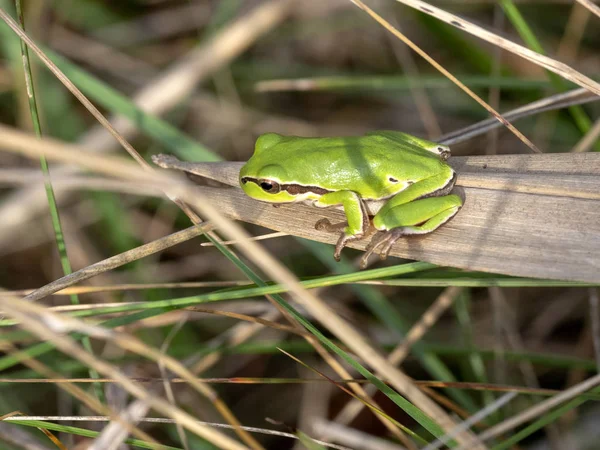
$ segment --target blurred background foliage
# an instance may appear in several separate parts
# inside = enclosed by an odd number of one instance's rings
[[[247,47],[201,77],[183,97],[148,119],[135,110],[134,99],[141,90],[152,92],[158,78],[181,67],[200,50],[230,31],[229,26],[267,3],[259,0],[80,0],[24,2],[27,32],[106,115],[123,114],[138,118],[139,130],[129,140],[144,157],[160,152],[175,153],[188,160],[245,160],[251,155],[256,137],[265,132],[311,136],[350,135],[378,129],[394,129],[433,139],[488,117],[486,111],[347,0],[296,1],[283,19],[247,42]],[[411,377],[424,380],[506,383],[521,386],[563,389],[595,370],[587,288],[516,287],[510,288],[467,287],[456,293],[454,303],[413,349],[403,368]],[[549,76],[545,70],[393,0],[368,3],[501,113],[572,87],[572,83]],[[167,312],[129,324],[125,330],[160,348],[175,325],[181,322],[167,352],[190,366],[220,348],[225,354],[202,375],[220,377],[302,378],[315,376],[276,350],[284,347],[312,366],[328,371],[311,347],[299,338],[267,327],[239,346],[230,342],[239,320],[196,312]],[[597,80],[600,72],[600,20],[578,3],[557,0],[487,1],[436,0],[431,3],[526,46],[537,48]],[[190,225],[187,218],[168,202],[103,192],[58,192],[57,196],[71,265],[75,270]],[[267,381],[263,384],[227,384],[214,386],[245,425],[273,428],[266,416],[316,436],[313,417],[326,422],[333,419],[350,397],[324,382],[278,384]],[[396,345],[441,293],[444,287],[347,286],[320,290],[319,294],[364,334],[386,348]],[[21,222],[0,224],[0,285],[7,290],[36,288],[62,275],[47,206]],[[89,280],[90,285],[240,280],[244,276],[215,249],[188,242]],[[44,135],[121,154],[115,143],[104,145],[90,138],[99,126],[54,76],[33,57],[33,72]],[[542,113],[516,122],[517,127],[545,152],[569,152],[599,115],[598,104],[592,103],[576,109]],[[0,122],[31,130],[18,37],[0,23]],[[525,433],[521,448],[596,448],[598,407],[591,402],[553,421],[554,432],[541,429]],[[16,411],[34,415],[84,415],[90,413],[51,384],[0,384],[0,414]],[[287,237],[265,241],[264,245],[301,278],[354,270],[351,264],[333,265],[330,247]],[[452,147],[454,155],[525,153],[529,150],[505,128]],[[99,292],[79,296],[83,303],[142,301],[197,295],[208,288],[171,289],[162,287],[133,291]],[[109,359],[130,376],[159,376],[156,364],[132,356],[111,345],[93,341],[95,355]],[[174,386],[177,404],[202,420],[218,421],[205,401],[180,384]],[[439,390],[471,414],[497,396],[487,390]],[[50,352],[38,358],[65,376],[87,376],[87,369],[62,353]],[[264,297],[219,304],[219,308],[256,316],[272,310]],[[391,438],[370,412],[364,411],[347,427],[374,436]],[[172,425],[144,426],[159,441],[179,448],[183,445]],[[525,396],[489,417],[488,426],[527,406],[532,397]],[[0,167],[37,169],[37,163],[1,152]],[[126,405],[127,396],[114,385],[105,385],[104,400],[116,408]],[[301,448],[288,439],[261,436],[261,442],[269,449]],[[19,364],[3,367],[2,378],[39,377]],[[452,278],[460,272],[440,268],[411,276],[416,279]],[[1,189],[0,206],[18,205],[19,187]],[[83,448],[87,441],[63,430],[61,440],[70,448]],[[384,409],[409,427],[415,424],[377,395]],[[21,448],[7,442],[18,426],[0,430],[1,448]],[[69,303],[63,295],[47,299],[49,306]],[[191,448],[212,448],[189,434]],[[13,14],[14,3],[0,0],[0,7]],[[34,439],[47,448],[53,447],[39,432]],[[169,89],[155,88],[156,96],[169,97]],[[249,225],[255,235],[266,231]],[[100,430],[100,426],[87,423],[86,428]]]

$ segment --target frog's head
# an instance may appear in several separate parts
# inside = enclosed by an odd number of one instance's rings
[[[288,192],[285,188],[289,180],[286,169],[277,160],[269,150],[273,150],[276,145],[286,138],[273,132],[260,136],[257,140],[254,154],[242,168],[239,175],[240,185],[246,194],[252,198],[262,201],[273,203],[288,203],[296,201],[296,197]]]

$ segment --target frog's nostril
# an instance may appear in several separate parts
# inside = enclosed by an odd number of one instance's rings
[[[245,177],[241,179],[241,181],[244,185],[245,184],[248,182],[247,177],[246,179]]]

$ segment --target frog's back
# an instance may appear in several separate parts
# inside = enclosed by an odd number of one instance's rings
[[[378,198],[385,194],[395,192],[394,183],[414,182],[427,177],[436,172],[444,164],[438,156],[410,142],[391,139],[384,134],[375,133],[360,137],[304,138],[278,136],[279,140],[266,151],[269,162],[288,168],[288,183],[296,183],[307,186],[315,185],[331,190],[352,190],[360,193],[364,198]]]

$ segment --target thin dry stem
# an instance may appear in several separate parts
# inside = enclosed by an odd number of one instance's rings
[[[575,83],[599,96],[600,94],[600,84],[565,64],[548,57],[501,37],[470,22],[423,1],[419,0],[395,0],[399,2],[421,11],[484,40],[494,45],[499,46],[508,51],[524,58]]]
[[[153,254],[202,234],[207,230],[207,223],[200,226],[193,226],[136,248],[111,257],[104,260],[81,269],[48,284],[36,290],[24,297],[25,300],[36,301],[70,286],[74,284],[93,277],[107,271],[112,270],[123,265],[140,259],[146,256]]]
[[[425,334],[437,321],[463,289],[455,287],[451,287],[444,290],[436,300],[421,317],[419,321],[412,326],[405,338],[387,357],[388,361],[395,366],[400,366],[414,344],[420,340]],[[351,423],[362,410],[364,405],[360,401],[352,400],[339,412],[334,421],[338,423],[347,424]],[[372,387],[367,387],[366,390],[369,396],[374,394]]]
[[[456,77],[438,63],[419,47],[372,10],[365,5],[361,0],[351,0],[365,11],[379,23],[388,30],[405,43],[439,71],[465,92],[478,103],[494,116],[512,132],[535,153],[541,153],[541,151],[525,136],[509,122],[463,83],[459,81]]]
[[[177,406],[175,396],[169,378],[169,374],[162,358],[158,362],[159,367],[163,381],[163,386],[168,400],[173,406]],[[177,324],[172,328],[161,346],[160,351],[165,356],[172,341],[183,326],[187,322],[188,314],[186,314],[181,316],[181,317]],[[181,424],[176,423],[177,434],[181,443],[185,450],[189,450],[189,443],[184,430]]]
[[[63,421],[86,422],[106,422],[112,419],[106,416],[16,416],[3,419],[4,422],[33,421],[49,421],[58,422]],[[244,430],[254,433],[290,438],[295,440],[300,439],[295,434],[262,428],[243,426]],[[156,424],[174,424],[176,420],[172,419],[159,417],[147,417],[140,420],[140,422]],[[232,429],[233,427],[229,424],[209,422],[197,421],[199,424],[211,427],[225,429]],[[348,448],[319,440],[313,439],[315,443],[326,447],[338,450],[353,450]]]
[[[600,7],[596,4],[591,1],[592,0],[577,0],[578,2],[594,14],[599,18],[600,18]]]
[[[585,152],[589,151],[594,144],[600,137],[600,117],[588,132],[583,137],[572,150],[572,151],[576,153]]]
[[[582,394],[600,384],[600,375],[596,375],[550,398],[539,403],[504,421],[499,424],[492,427],[479,435],[479,439],[488,440],[505,433],[545,413],[557,406]]]
[[[88,353],[73,339],[64,333],[70,331],[77,331],[92,335],[97,338],[106,339],[116,337],[116,342],[120,345],[132,344],[132,349],[139,349],[131,336],[126,339],[118,339],[117,334],[110,330],[95,326],[87,325],[77,319],[67,318],[51,312],[46,308],[33,303],[25,302],[13,298],[3,297],[0,301],[0,305],[14,318],[20,322],[20,326],[36,335],[43,340],[50,341],[62,352],[68,354],[101,373],[119,381],[120,386],[136,397],[147,401],[150,406],[159,412],[180,421],[186,428],[216,445],[226,449],[237,450],[242,450],[247,448],[228,437],[205,426],[199,425],[192,416],[173,406],[168,402],[152,394],[138,383],[133,382],[116,367]],[[197,380],[188,372],[184,370],[185,376],[196,387],[200,387]],[[179,363],[163,358],[170,369],[176,370]],[[237,421],[226,413],[226,418],[237,425]],[[142,344],[143,349],[142,354],[150,349]],[[243,437],[248,433],[239,430]]]
[[[36,372],[50,378],[55,383],[59,384],[63,390],[79,400],[92,411],[108,416],[112,420],[118,423],[126,429],[132,434],[145,441],[157,443],[152,437],[137,427],[119,412],[113,410],[108,406],[101,403],[98,399],[74,384],[69,380],[64,378],[61,374],[56,372],[43,363],[30,356],[17,348],[6,339],[0,345],[4,351],[11,354],[20,360],[22,363]],[[93,383],[95,379],[89,379]]]
[[[259,6],[230,25],[225,27],[211,39],[172,65],[169,69],[134,96],[133,100],[136,105],[147,112],[157,114],[167,111],[188,97],[190,93],[201,81],[237,56],[261,36],[283,21],[291,9],[295,0],[273,0]],[[132,137],[137,131],[136,126],[128,119],[119,116],[111,119],[110,124],[97,110],[17,26],[16,32],[69,89],[75,89],[76,97],[90,110],[103,126],[108,126],[109,134],[101,127],[92,130],[80,141],[84,146],[100,152],[105,152],[115,148],[115,137],[133,156],[136,152],[126,141],[124,136]],[[5,217],[1,221],[5,226],[0,242],[10,242],[9,234],[19,231],[19,222],[25,220],[46,207],[45,201],[33,201],[38,197],[35,189],[28,188],[11,195],[0,208],[0,217]],[[0,10],[2,18],[14,24],[13,20],[5,12]],[[64,169],[56,168],[53,175],[62,174]],[[139,164],[147,165],[142,159]],[[69,197],[64,195],[62,201]]]
[[[0,8],[0,17],[27,45],[32,50],[63,84],[85,107],[104,128],[108,130],[113,138],[122,145],[134,160],[144,169],[150,171],[155,171],[111,124],[106,118],[69,79],[44,53],[22,29],[4,10]]]

